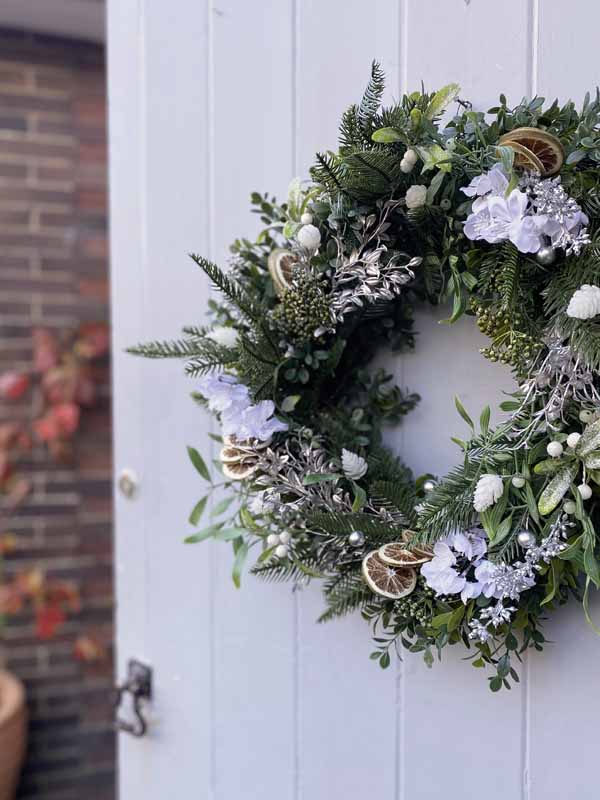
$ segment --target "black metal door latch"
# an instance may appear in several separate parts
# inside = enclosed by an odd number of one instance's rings
[[[142,701],[152,699],[152,671],[150,667],[136,660],[131,659],[128,663],[127,677],[124,683],[116,687],[115,699],[116,723],[117,728],[136,737],[143,737],[147,730],[147,723],[142,714]],[[132,722],[122,720],[117,714],[124,696],[127,692],[131,695],[133,715],[136,719]]]

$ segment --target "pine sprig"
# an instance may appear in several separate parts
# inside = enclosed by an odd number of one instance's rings
[[[385,88],[385,75],[380,65],[377,61],[373,61],[371,68],[371,76],[358,108],[357,117],[359,122],[364,129],[376,114],[380,106]]]
[[[212,262],[196,254],[189,254],[193,261],[204,271],[216,288],[218,288],[228,299],[237,308],[252,321],[256,323],[260,321],[261,317],[261,313],[241,286],[227,276],[222,269]]]

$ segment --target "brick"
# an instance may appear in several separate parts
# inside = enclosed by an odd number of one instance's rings
[[[5,192],[0,203],[0,245],[3,253],[0,274],[0,371],[9,367],[30,368],[32,358],[30,332],[32,323],[46,323],[60,331],[79,322],[107,318],[106,155],[105,86],[102,51],[93,45],[0,29],[0,185]],[[21,466],[33,481],[33,492],[10,525],[17,535],[17,549],[5,561],[6,575],[40,565],[51,578],[66,579],[81,588],[82,611],[71,617],[52,642],[38,642],[29,612],[11,618],[4,632],[3,649],[11,667],[26,680],[32,718],[30,748],[19,797],[40,800],[114,800],[115,742],[111,709],[113,586],[112,563],[112,471],[108,361],[94,367],[94,374],[101,383],[101,401],[93,411],[85,412],[70,464],[48,462],[45,448],[37,445]],[[105,661],[83,665],[73,659],[73,642],[81,634],[92,634],[105,644],[108,656]],[[31,397],[21,403],[0,405],[0,419],[26,419],[31,411]]]

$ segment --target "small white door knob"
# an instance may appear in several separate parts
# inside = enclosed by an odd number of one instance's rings
[[[132,499],[136,493],[138,488],[138,480],[134,471],[126,468],[122,470],[119,475],[117,484],[120,491],[127,499]]]

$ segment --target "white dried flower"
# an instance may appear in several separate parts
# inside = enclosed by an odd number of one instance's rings
[[[366,460],[358,455],[343,448],[341,458],[343,471],[346,477],[350,480],[358,480],[366,474],[368,467]]]
[[[315,250],[319,247],[321,240],[321,235],[318,228],[311,224],[301,226],[296,235],[296,238],[299,244],[304,248],[308,250]]]
[[[237,331],[231,327],[220,326],[213,329],[206,334],[206,338],[210,339],[215,342],[215,343],[225,347],[232,348],[237,345],[238,337]]]
[[[403,159],[414,166],[417,162],[419,158],[417,153],[414,149],[410,148],[406,150],[403,156]]]
[[[407,208],[412,209],[425,205],[427,192],[427,187],[423,185],[413,185],[407,190],[405,198],[406,206]]]
[[[600,314],[600,287],[593,285],[585,284],[575,291],[567,307],[566,313],[569,317],[582,320],[590,319]]]
[[[486,473],[479,478],[474,494],[473,503],[474,507],[477,512],[482,512],[486,510],[490,507],[502,496],[504,488],[503,482],[501,477],[495,474]]]

